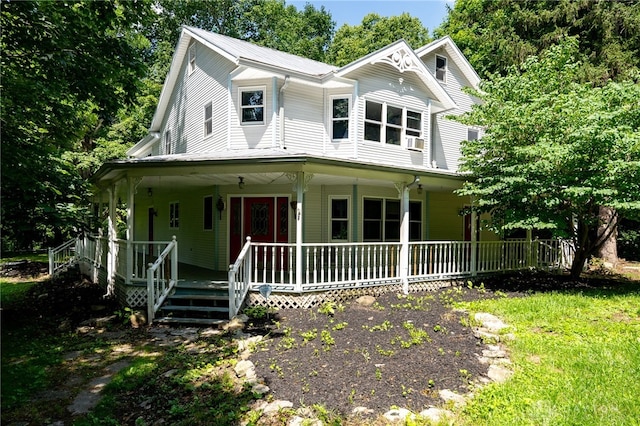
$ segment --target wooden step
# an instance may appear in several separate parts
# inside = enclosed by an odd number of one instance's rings
[[[229,299],[227,295],[217,295],[205,294],[183,293],[178,294],[173,294],[167,297],[168,300],[196,300],[217,301],[228,301]]]
[[[224,281],[178,281],[175,288],[184,289],[212,290],[228,290],[228,282]]]
[[[188,311],[195,312],[229,312],[229,307],[222,307],[200,306],[176,305],[164,305],[159,309],[166,311],[183,311],[190,312]]]
[[[168,324],[183,324],[206,325],[216,325],[223,324],[229,320],[223,319],[195,318],[187,318],[165,317],[155,318],[154,321],[155,323]]]

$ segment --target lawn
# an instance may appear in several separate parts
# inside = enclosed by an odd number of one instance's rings
[[[639,425],[640,407],[640,277],[589,277],[577,282],[545,275],[515,275],[482,280],[435,294],[423,293],[406,299],[393,295],[378,298],[379,304],[366,313],[349,303],[332,313],[321,307],[295,313],[279,313],[266,342],[251,357],[264,378],[271,374],[273,393],[264,400],[275,400],[289,388],[295,390],[294,410],[285,409],[267,422],[258,409],[260,396],[252,393],[232,372],[239,356],[229,334],[150,327],[132,329],[126,324],[127,312],[112,305],[103,306],[102,292],[72,275],[64,282],[47,282],[31,277],[2,279],[2,423],[49,424],[62,419],[67,425],[130,424],[211,424],[237,424],[242,419],[253,425],[286,424],[301,404],[326,424],[363,425],[386,425],[379,415],[357,420],[344,414],[351,404],[360,405],[376,396],[381,413],[387,404],[408,405],[417,413],[421,404],[437,403],[434,390],[440,385],[437,374],[448,375],[461,392],[461,370],[477,378],[482,367],[455,363],[471,362],[472,345],[455,348],[461,338],[469,338],[473,321],[453,308],[493,313],[509,324],[516,338],[506,343],[514,374],[506,383],[487,385],[474,391],[474,398],[455,412],[455,425]],[[72,416],[66,408],[89,382],[118,361],[128,363],[104,389],[102,402],[86,415]],[[416,362],[436,362],[426,386],[414,386],[406,369],[417,377]],[[117,319],[103,328],[80,326],[87,318],[115,313]],[[314,387],[341,389],[345,392],[313,400]],[[411,344],[411,331],[422,333],[419,344]],[[169,342],[182,331],[189,332],[177,345]],[[409,425],[429,424],[419,419],[403,423]],[[340,369],[338,363],[351,364],[355,369]],[[394,362],[394,356],[413,362]],[[441,341],[448,336],[458,342]],[[164,332],[164,340],[154,338]]]

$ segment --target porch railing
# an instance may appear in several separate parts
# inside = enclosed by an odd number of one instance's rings
[[[53,275],[61,271],[76,260],[76,252],[78,239],[72,239],[54,248],[48,249],[49,274]]]
[[[146,281],[147,277],[148,264],[156,261],[164,250],[173,242],[169,241],[129,241],[120,239],[115,241],[117,253],[116,270],[116,274],[122,278],[128,283],[132,281]]]
[[[178,244],[175,236],[173,239],[162,252],[154,263],[150,263],[147,272],[147,314],[149,325],[153,321],[155,314],[164,302],[166,298],[177,283],[178,277]]]
[[[230,319],[237,315],[246,296],[251,285],[252,265],[251,238],[247,237],[246,242],[234,264],[229,265],[228,278],[229,310],[229,317]]]

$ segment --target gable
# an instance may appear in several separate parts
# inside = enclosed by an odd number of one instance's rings
[[[422,61],[434,61],[433,66],[433,73],[435,73],[435,59],[437,55],[442,55],[454,63],[466,80],[469,86],[477,89],[479,86],[480,78],[466,58],[454,42],[448,35],[416,50],[415,53]]]

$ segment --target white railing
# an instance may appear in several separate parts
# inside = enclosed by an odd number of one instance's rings
[[[116,240],[117,259],[116,262],[116,274],[125,280],[126,284],[132,281],[146,281],[147,277],[147,270],[149,263],[155,262],[172,241],[138,241]]]
[[[229,265],[228,278],[229,310],[229,318],[236,316],[242,305],[251,285],[252,265],[251,244],[251,238],[247,237],[246,242],[234,264]]]
[[[178,246],[175,236],[173,239],[162,252],[154,263],[150,263],[147,272],[147,312],[149,325],[153,321],[155,314],[164,302],[166,298],[177,283],[178,275]]]
[[[452,277],[472,274],[472,242],[464,242],[430,241],[428,242],[411,242],[409,245],[409,263],[408,278],[412,280],[422,279]]]
[[[49,274],[53,275],[61,271],[76,261],[76,251],[78,239],[72,239],[54,248],[48,250]]]

